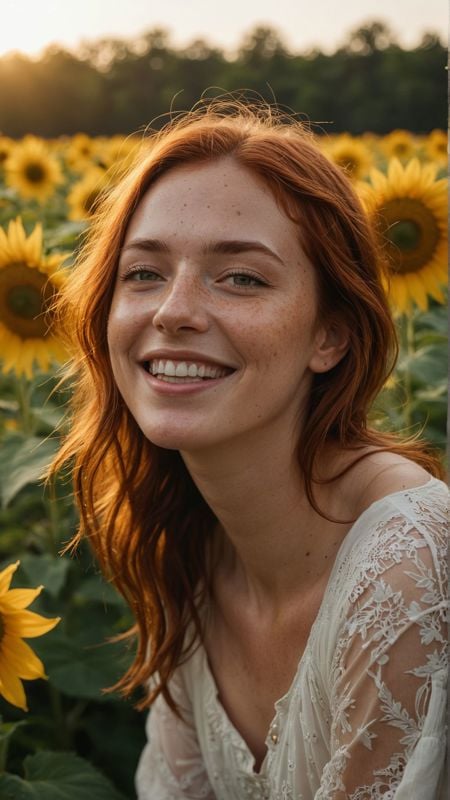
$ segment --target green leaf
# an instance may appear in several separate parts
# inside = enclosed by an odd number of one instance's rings
[[[11,434],[3,439],[0,451],[0,500],[4,509],[24,486],[30,483],[34,483],[40,480],[45,469],[51,461],[59,446],[56,439],[49,438],[29,437],[24,439],[21,434]]]
[[[46,406],[32,407],[31,410],[33,417],[51,431],[55,430],[60,425],[65,413],[64,409],[58,408],[47,404]]]
[[[84,759],[71,753],[42,752],[24,758],[25,778],[7,773],[0,776],[0,794],[1,800],[80,800],[85,797],[91,800],[126,800],[123,796],[103,774]]]
[[[416,322],[416,336],[420,336],[425,333],[430,329],[444,336],[446,336],[448,332],[448,326],[447,309],[445,305],[439,307],[419,315]]]
[[[49,249],[72,246],[79,241],[80,234],[83,234],[87,228],[87,223],[84,221],[66,221],[59,225],[48,233],[45,238],[46,245]]]
[[[70,558],[62,557],[55,558],[49,554],[35,555],[26,553],[21,558],[20,571],[24,573],[31,588],[40,584],[44,585],[45,589],[52,597],[56,598],[64,585],[67,577],[68,571],[71,565]]]
[[[114,632],[110,627],[108,631],[99,629],[95,624],[95,615],[91,612],[88,616],[92,617],[91,628],[86,633],[96,640],[94,644],[87,644],[82,634],[72,634],[68,635],[62,630],[56,629],[47,636],[33,642],[33,649],[45,665],[46,672],[52,685],[68,696],[110,702],[118,699],[112,694],[103,694],[103,689],[116,683],[119,678],[126,670],[130,663],[130,657],[125,651],[123,643],[104,642],[104,635],[112,636]]]
[[[24,726],[28,724],[28,720],[22,720],[15,722],[0,722],[0,744],[4,743],[7,740],[12,737],[17,728]]]
[[[410,356],[404,355],[401,359],[398,368],[399,372],[404,373],[409,371],[412,376],[419,384],[432,386],[447,376],[447,357],[445,347],[434,344],[429,346],[419,349]]]
[[[101,576],[93,575],[84,579],[80,584],[75,593],[75,599],[85,602],[98,602],[105,606],[108,605],[114,605],[124,609],[127,608],[125,601],[113,585],[103,580]]]

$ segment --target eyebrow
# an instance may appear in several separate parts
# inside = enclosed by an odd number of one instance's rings
[[[251,240],[221,240],[206,244],[202,248],[202,255],[219,254],[239,254],[245,252],[259,252],[274,258],[283,265],[284,263],[280,256],[270,248],[260,242]],[[146,238],[139,238],[131,241],[122,248],[121,253],[131,250],[144,250],[148,252],[159,252],[170,253],[170,249],[166,242],[158,239]]]

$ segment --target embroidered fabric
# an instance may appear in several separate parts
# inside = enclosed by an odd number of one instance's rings
[[[275,704],[275,714],[266,739],[267,752],[259,773],[255,773],[253,756],[221,705],[204,649],[200,647],[172,678],[172,692],[183,708],[184,721],[178,720],[159,696],[147,717],[148,742],[141,756],[136,776],[137,800],[240,800],[244,798],[285,800],[445,800],[448,769],[445,756],[448,605],[446,562],[448,489],[443,482],[432,478],[425,486],[392,494],[376,502],[359,517],[340,546],[321,606],[289,692]]]

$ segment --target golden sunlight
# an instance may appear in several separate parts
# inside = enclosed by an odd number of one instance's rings
[[[61,30],[70,30],[70,21],[67,14],[69,8],[68,4],[60,3],[56,0],[4,0],[2,6],[2,24],[0,28],[0,57],[8,52],[18,50],[27,55],[37,56],[50,42],[61,41]],[[66,21],[62,20],[65,15]]]

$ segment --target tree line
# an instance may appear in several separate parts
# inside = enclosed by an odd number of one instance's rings
[[[350,32],[343,46],[330,55],[317,50],[301,54],[290,53],[277,31],[269,27],[258,26],[242,40],[233,58],[203,39],[194,40],[188,47],[178,48],[172,45],[167,30],[156,28],[133,40],[103,39],[83,45],[75,54],[52,44],[36,61],[16,52],[0,58],[0,134],[18,138],[30,132],[43,137],[54,137],[84,131],[91,135],[126,134],[141,130],[151,123],[156,129],[167,120],[167,111],[192,108],[206,90],[207,95],[246,89],[256,92],[266,100],[288,108],[330,133],[346,131],[356,135],[368,130],[382,135],[395,128],[403,128],[419,134],[446,127],[447,111],[446,49],[436,34],[427,33],[415,49],[404,49],[396,41],[390,29],[382,22],[374,22]]]

